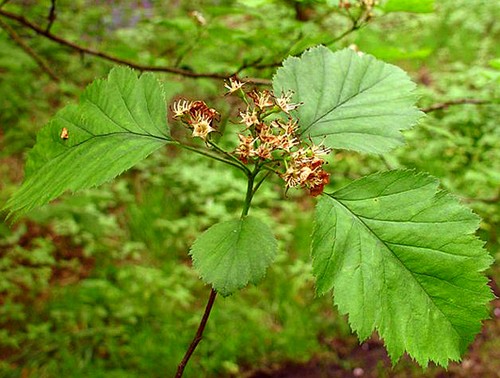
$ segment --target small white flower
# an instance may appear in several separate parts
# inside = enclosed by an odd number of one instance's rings
[[[191,110],[193,104],[191,101],[185,100],[179,100],[172,105],[172,110],[174,113],[173,117],[176,118],[180,118]]]
[[[280,107],[282,111],[288,114],[289,114],[289,112],[296,109],[303,104],[301,103],[297,103],[295,104],[290,102],[293,95],[293,91],[290,91],[286,93],[282,93],[282,95],[281,96],[276,98],[275,101],[276,105]]]
[[[242,88],[245,83],[238,80],[234,77],[230,77],[229,80],[229,84],[227,83],[224,84],[224,86],[227,90],[228,88],[228,94],[231,94],[237,91]]]

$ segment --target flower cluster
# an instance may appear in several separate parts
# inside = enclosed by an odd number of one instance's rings
[[[176,101],[172,106],[171,110],[174,118],[183,122],[192,133],[192,137],[198,137],[227,156],[244,164],[254,164],[256,170],[267,169],[279,175],[284,181],[287,189],[294,187],[301,187],[307,189],[311,195],[316,196],[322,193],[325,185],[329,182],[329,174],[322,169],[325,162],[322,156],[329,153],[329,149],[313,144],[300,138],[298,123],[290,114],[302,104],[292,102],[293,92],[284,93],[278,96],[268,90],[244,90],[245,83],[240,81],[235,77],[231,77],[225,85],[228,95],[236,95],[242,99],[246,105],[245,111],[240,111],[240,123],[244,126],[244,130],[238,134],[239,144],[233,153],[224,152],[212,141],[208,139],[210,133],[216,131],[215,123],[221,119],[219,113],[202,101],[190,101],[183,99]]]
[[[288,188],[300,186],[308,189],[311,195],[316,196],[322,193],[325,185],[329,183],[329,174],[323,170],[322,165],[326,162],[320,156],[328,154],[331,150],[320,146],[311,145],[313,146],[302,147],[290,154],[290,160],[285,160],[286,166],[286,170],[281,176],[284,180]]]
[[[235,151],[236,156],[245,164],[252,163],[264,164],[269,168],[275,170],[285,182],[287,188],[300,187],[308,189],[311,195],[316,196],[322,193],[324,187],[329,181],[329,174],[323,170],[324,159],[320,158],[331,150],[319,146],[309,145],[299,137],[297,122],[290,116],[290,112],[298,108],[301,104],[292,103],[293,92],[285,93],[278,97],[271,92],[266,90],[259,91],[255,90],[246,93],[242,91],[243,84],[233,78],[226,87],[230,94],[237,92],[246,96],[243,98],[247,105],[247,109],[240,113],[240,122],[246,126],[245,133],[238,134],[239,144]],[[269,116],[282,112],[288,116],[286,120]]]
[[[369,21],[374,15],[373,11],[375,6],[379,4],[379,0],[358,0],[355,2],[352,0],[339,0],[338,7],[341,9],[345,9],[348,13],[352,6],[354,6],[361,9],[363,13],[360,19],[364,19],[364,21]]]
[[[190,101],[182,99],[174,103],[172,107],[173,117],[182,121],[192,132],[192,137],[198,137],[206,141],[209,133],[216,131],[214,121],[219,121],[220,117],[219,113],[215,109],[209,108],[205,102],[201,101]]]
[[[242,113],[242,122],[254,130],[248,135],[238,134],[240,143],[235,152],[239,159],[246,164],[251,160],[272,161],[278,160],[285,153],[289,153],[293,147],[299,144],[299,140],[295,136],[297,126],[296,122],[289,120],[286,124],[279,120],[274,120],[268,124],[257,120],[257,123],[253,124],[247,121],[248,113]]]
[[[352,5],[349,0],[339,0],[338,6],[341,10],[343,8],[348,10]]]

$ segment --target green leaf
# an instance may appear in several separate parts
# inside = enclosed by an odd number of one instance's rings
[[[291,57],[286,60],[273,79],[273,85],[276,95],[291,89],[294,93],[293,99],[297,102],[303,102],[296,114],[302,134],[313,139],[317,143],[322,143],[332,148],[347,149],[372,153],[386,152],[402,144],[404,140],[400,132],[413,126],[423,114],[414,105],[416,98],[413,92],[415,87],[405,72],[397,67],[380,61],[369,55],[360,56],[351,49],[345,49],[334,53],[321,46],[306,51],[300,58]]]
[[[204,282],[212,285],[215,290],[225,297],[244,287],[250,282],[256,285],[264,276],[267,268],[275,258],[277,250],[277,243],[270,228],[259,220],[251,217],[245,217],[241,219],[216,224],[210,228],[197,238],[190,251],[194,266],[200,274]]]
[[[434,12],[434,0],[388,0],[383,7],[385,12],[400,12],[423,13],[430,13]]]
[[[49,123],[38,133],[36,145],[29,153],[25,171],[25,179],[20,189],[10,198],[5,207],[10,213],[19,216],[36,207],[47,203],[69,190],[74,191],[99,185],[110,180],[146,157],[154,151],[171,141],[166,123],[166,109],[164,93],[159,83],[152,74],[143,74],[140,78],[129,68],[117,67],[110,72],[107,80],[97,80],[87,87],[80,99],[79,105],[69,105],[59,111]],[[61,137],[64,128],[68,133],[67,140]]]
[[[317,280],[317,291],[320,295],[333,288],[335,303],[342,314],[348,314],[351,327],[363,341],[376,329],[384,340],[391,359],[396,362],[406,350],[419,364],[426,366],[430,360],[444,366],[451,360],[458,360],[481,327],[481,321],[488,317],[488,302],[493,298],[485,277],[480,273],[491,264],[492,259],[482,247],[483,243],[473,235],[479,223],[478,217],[448,194],[438,190],[438,181],[427,175],[406,171],[390,171],[365,177],[321,199],[317,206],[312,248],[314,274]]]

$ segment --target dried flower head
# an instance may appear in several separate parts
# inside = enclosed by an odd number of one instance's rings
[[[251,136],[246,136],[238,133],[238,137],[240,141],[238,146],[235,151],[235,153],[242,162],[246,164],[251,157],[255,156],[255,151],[254,147],[256,140]]]
[[[235,77],[234,76],[229,78],[229,84],[227,83],[224,84],[224,87],[229,90],[228,91],[227,94],[231,94],[241,89],[245,84],[245,83],[240,81]]]
[[[204,140],[206,140],[209,133],[216,130],[211,126],[212,120],[211,118],[201,113],[197,113],[195,117],[194,116],[191,122],[192,132],[192,137],[198,137]]]
[[[189,112],[192,118],[194,118],[200,116],[200,115],[205,118],[208,118],[210,122],[210,125],[212,125],[214,120],[215,121],[219,121],[220,119],[220,115],[215,109],[211,108],[209,108],[205,102],[201,101],[196,101],[192,103],[192,104]]]
[[[287,170],[280,176],[284,179],[287,189],[293,187],[303,187],[308,189],[311,195],[316,196],[322,193],[325,185],[329,183],[329,174],[321,168],[325,162],[320,156],[329,152],[329,150],[321,146],[317,146],[313,145],[306,148],[302,147],[290,154],[290,159],[287,164]]]
[[[214,108],[209,108],[205,102],[201,101],[196,101],[192,102],[187,100],[179,100],[173,104],[172,109],[174,113],[173,117],[182,121],[188,128],[192,130],[192,137],[198,137],[206,141],[208,134],[216,130],[214,125],[214,121],[218,121],[220,117],[219,113]]]
[[[248,93],[248,95],[253,101],[256,107],[260,109],[260,110],[264,110],[266,108],[274,106],[274,102],[273,99],[271,92],[267,90],[259,91],[255,90],[253,91]]]
[[[340,0],[338,6],[341,10],[343,8],[347,10],[351,7],[351,5],[350,1],[346,0]]]
[[[244,123],[247,127],[251,127],[260,123],[257,113],[255,109],[250,110],[248,108],[246,112],[240,112],[241,122],[239,123]]]
[[[181,118],[190,111],[193,104],[192,102],[184,99],[182,99],[173,103],[172,108],[171,108],[174,114],[173,113],[173,118]]]
[[[284,112],[288,114],[289,114],[289,112],[298,108],[303,103],[291,103],[291,99],[293,95],[293,91],[288,91],[290,92],[284,93],[283,92],[281,96],[276,98],[275,101],[276,105]]]
[[[201,12],[194,10],[195,11],[191,11],[189,14],[199,25],[204,26],[208,23],[207,22],[205,18]]]
[[[270,160],[273,158],[272,154],[273,150],[272,145],[271,145],[267,143],[261,143],[255,151],[255,156],[262,160]]]

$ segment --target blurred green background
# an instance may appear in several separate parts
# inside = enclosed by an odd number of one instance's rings
[[[232,218],[241,208],[246,182],[238,172],[177,150],[167,149],[155,154],[114,181],[99,188],[71,195],[33,212],[12,226],[0,222],[0,377],[159,377],[172,376],[195,332],[209,293],[192,269],[187,251],[198,234],[214,223]],[[405,134],[408,145],[382,157],[336,152],[327,168],[332,175],[331,188],[339,187],[360,176],[389,168],[406,167],[429,172],[484,219],[478,232],[493,257],[500,258],[500,125],[500,2],[459,0],[420,1],[426,13],[384,12],[383,6],[413,3],[401,0],[383,1],[366,24],[338,39],[352,27],[349,15],[338,7],[339,1],[254,0],[250,1],[214,0],[185,1],[58,0],[51,33],[76,43],[140,64],[176,67],[192,72],[239,73],[241,77],[271,78],[281,60],[321,42],[336,50],[354,44],[359,50],[404,68],[418,85],[420,107],[429,111],[419,126]],[[266,183],[256,198],[252,210],[272,226],[280,242],[280,254],[259,287],[249,287],[228,298],[218,298],[204,338],[185,371],[187,377],[410,377],[496,377],[500,368],[500,301],[492,302],[492,316],[462,362],[451,365],[448,372],[434,366],[424,371],[406,357],[393,369],[377,336],[360,345],[350,331],[346,320],[335,311],[328,296],[315,298],[310,266],[309,247],[314,201],[301,191],[285,193],[279,180]],[[114,63],[67,48],[38,34],[0,13],[0,208],[22,182],[25,154],[34,143],[37,131],[64,105],[75,102],[85,85],[95,78],[105,76]],[[223,80],[187,78],[181,75],[157,73],[169,95],[204,100],[223,114],[222,127],[227,131],[221,143],[234,144],[234,120],[242,106],[224,96]],[[22,15],[45,30],[52,1],[2,1],[1,11]],[[500,268],[497,263],[487,272],[499,297]],[[46,63],[58,78],[51,77],[35,60],[30,52]],[[172,124],[174,136],[183,138],[181,129]],[[446,105],[463,99],[474,104]]]

